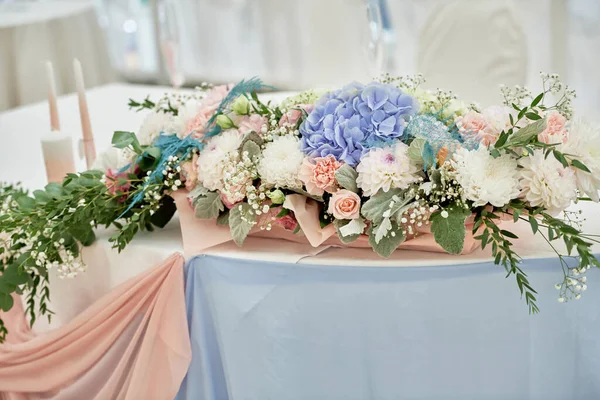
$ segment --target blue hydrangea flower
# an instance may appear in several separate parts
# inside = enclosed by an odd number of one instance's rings
[[[301,126],[300,131],[302,138],[302,150],[311,157],[324,157],[331,154],[338,160],[353,166],[358,164],[362,155],[371,148],[403,138],[405,128],[409,118],[418,112],[418,104],[416,100],[395,87],[379,83],[372,83],[366,86],[358,83],[352,83],[337,91],[331,92],[321,98]]]

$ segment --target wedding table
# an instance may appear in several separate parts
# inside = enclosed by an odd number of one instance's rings
[[[444,254],[397,250],[388,261],[380,258],[370,250],[318,247],[269,239],[249,238],[242,250],[229,241],[189,259],[185,270],[186,304],[192,356],[190,368],[177,399],[299,399],[316,398],[339,399],[587,399],[600,397],[600,382],[595,371],[600,365],[600,347],[594,337],[600,328],[599,291],[600,276],[594,270],[588,272],[588,289],[581,300],[559,305],[554,284],[561,280],[560,265],[553,252],[539,236],[533,237],[528,226],[520,226],[515,230],[521,238],[515,245],[533,286],[538,290],[541,314],[531,316],[519,295],[514,278],[504,279],[505,270],[491,263],[488,249],[460,257]],[[98,232],[99,240],[83,253],[89,270],[73,280],[61,280],[51,277],[52,307],[57,314],[51,325],[35,325],[38,332],[65,325],[121,283],[140,274],[169,255],[183,250],[177,216],[164,230],[138,236],[121,255],[112,250],[107,239],[110,232]],[[46,104],[38,104],[0,114],[0,181],[21,180],[28,189],[44,186],[45,178],[38,141],[49,125]],[[166,89],[131,85],[110,85],[87,92],[92,124],[98,149],[108,148],[113,130],[136,130],[144,116],[127,110],[127,98],[158,97]],[[77,137],[80,130],[75,96],[60,97],[59,108],[63,128]],[[586,232],[599,234],[600,206],[584,203]]]

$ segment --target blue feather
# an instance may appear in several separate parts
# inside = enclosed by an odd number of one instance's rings
[[[183,139],[178,138],[176,135],[165,135],[162,133],[153,145],[161,150],[161,156],[157,167],[152,171],[143,187],[144,190],[136,194],[133,198],[128,207],[119,217],[120,218],[128,212],[137,204],[143,200],[145,190],[149,185],[160,183],[162,178],[162,172],[166,167],[169,157],[179,155],[179,160],[183,160],[195,149],[202,150],[204,144],[195,139],[190,135]],[[204,137],[207,138],[217,135],[221,132],[221,128],[215,123],[217,116],[225,110],[228,105],[241,95],[272,87],[264,85],[259,78],[255,77],[247,81],[243,80],[233,87],[219,105],[216,111],[207,122]]]

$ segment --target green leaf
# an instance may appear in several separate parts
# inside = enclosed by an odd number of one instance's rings
[[[220,212],[224,210],[224,206],[222,201],[218,193],[214,192],[210,192],[204,197],[200,197],[196,200],[195,205],[195,214],[196,218],[203,219],[214,219],[218,217]]]
[[[358,193],[358,187],[356,182],[358,175],[354,168],[353,168],[347,164],[343,164],[335,173],[336,180],[342,188],[349,190],[355,193]]]
[[[6,312],[10,310],[13,306],[14,305],[14,301],[11,295],[6,293],[0,293],[0,310],[2,310]]]
[[[81,223],[77,224],[74,224],[70,227],[69,232],[78,241],[84,246],[89,246],[94,243],[95,239],[96,239],[94,231],[89,223]]]
[[[541,93],[533,100],[530,107],[533,108],[537,106],[543,98],[544,97],[544,93]]]
[[[245,152],[248,152],[248,155],[251,161],[252,160],[258,159],[261,153],[261,149],[259,145],[253,141],[247,141],[244,145],[242,150]]]
[[[252,131],[245,136],[241,143],[239,148],[240,150],[244,148],[245,144],[250,141],[254,142],[255,143],[260,147],[264,144],[264,139],[257,133],[253,131]]]
[[[216,221],[216,224],[219,225],[229,225],[229,210],[226,210],[226,211],[220,214]]]
[[[538,230],[539,225],[537,220],[533,216],[529,216],[529,222],[531,226],[532,230],[533,233],[536,234]]]
[[[525,115],[528,119],[536,121],[542,119],[542,117],[541,116],[537,114],[532,112],[529,112],[525,114]]]
[[[407,152],[408,158],[417,164],[424,164],[423,157],[423,153],[426,142],[427,143],[426,139],[422,138],[415,138],[411,143]]]
[[[44,189],[47,194],[52,198],[57,199],[61,198],[64,194],[63,186],[61,184],[57,183],[50,183],[46,185]],[[78,175],[73,179],[79,179]]]
[[[233,240],[240,248],[253,226],[252,222],[255,221],[256,216],[249,204],[245,203],[234,206],[229,213],[229,225]]]
[[[19,268],[23,261],[11,264],[3,271],[2,275],[2,279],[11,284],[15,286],[22,285],[30,281],[30,276],[26,272]]]
[[[361,234],[355,234],[344,236],[340,231],[341,228],[343,228],[355,220],[335,220],[334,223],[335,228],[337,233],[340,240],[343,244],[348,244],[353,242],[359,238]]]
[[[591,172],[587,167],[587,166],[580,161],[578,160],[571,160],[571,165],[574,167],[589,173],[591,173]]]
[[[518,239],[518,236],[515,234],[509,231],[505,230],[501,230],[500,233],[505,236],[510,238],[517,239]]]
[[[375,232],[379,227],[373,223],[369,228],[368,232],[369,238],[369,243],[375,252],[384,258],[388,258],[406,238],[402,231],[402,227],[398,225],[396,221],[391,221],[391,229],[388,231],[387,236],[382,237],[377,243],[375,239]]]
[[[36,190],[32,193],[35,199],[38,204],[46,204],[51,201],[51,197],[44,191],[40,190]]]
[[[546,127],[546,119],[544,118],[527,125],[511,135],[508,140],[508,145],[520,145],[528,143],[532,138],[537,137]]]
[[[494,147],[500,148],[503,144],[504,145],[508,138],[509,137],[507,133],[506,132],[502,132],[498,138],[498,139],[494,145]]]
[[[136,136],[133,132],[119,131],[115,131],[113,135],[112,142],[114,147],[122,149],[131,146],[135,153],[139,155],[143,152],[141,147]]]
[[[562,164],[564,168],[566,168],[568,167],[568,163],[566,159],[562,153],[556,150],[553,150],[553,154],[556,159]]]
[[[16,198],[16,201],[20,209],[26,211],[30,211],[34,209],[36,205],[36,201],[34,199],[24,195]]]
[[[431,226],[431,230],[437,243],[450,254],[460,254],[463,248],[466,233],[465,224],[466,219],[471,215],[471,211],[460,206],[455,203],[443,210],[439,210],[430,216]],[[444,210],[448,215],[444,217]]]
[[[161,150],[157,147],[147,147],[141,155],[138,164],[142,171],[147,171],[155,169],[159,163],[161,155]]]
[[[380,191],[363,204],[361,208],[361,213],[365,218],[378,224],[385,218],[384,213],[389,210],[390,212],[390,216],[394,216],[400,210],[412,201],[414,197],[406,190],[398,189],[392,189],[387,192]],[[393,207],[389,207],[391,203]]]

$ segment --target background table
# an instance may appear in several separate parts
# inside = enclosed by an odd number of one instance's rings
[[[92,0],[75,1],[55,0],[48,2],[21,2],[0,4],[0,47],[2,54],[0,60],[0,110],[38,101],[47,98],[47,83],[44,62],[49,59],[54,65],[58,94],[66,93],[75,91],[75,82],[73,76],[73,58],[78,58],[82,63],[87,86],[92,87],[115,80],[108,55],[108,48],[98,24]]]

